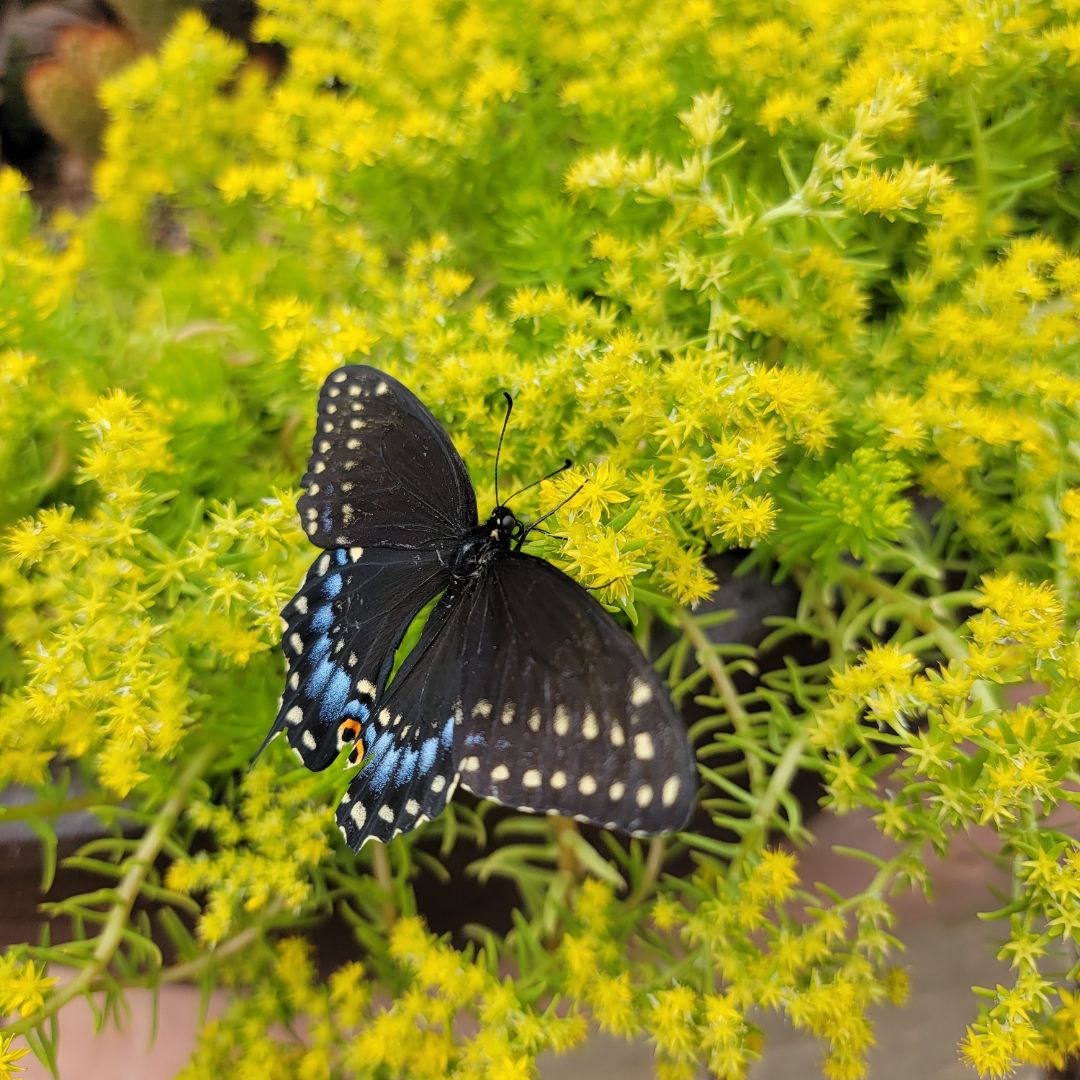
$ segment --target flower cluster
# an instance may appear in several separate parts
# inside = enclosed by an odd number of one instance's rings
[[[226,1062],[240,1075],[308,1078],[323,1077],[343,1068],[350,1077],[374,1078],[392,1074],[432,1080],[453,1076],[468,1080],[528,1080],[535,1075],[531,1063],[540,1051],[565,1052],[581,1042],[586,1029],[582,1016],[532,1007],[508,980],[500,981],[479,957],[472,958],[435,939],[417,918],[401,918],[389,932],[388,953],[399,988],[392,1004],[375,1001],[372,981],[363,964],[354,961],[337,968],[325,982],[318,978],[308,944],[300,938],[285,938],[248,978],[259,989],[249,997],[239,997],[224,1015],[208,1024],[191,1063],[179,1074],[182,1080],[200,1080],[218,1075]],[[305,1044],[267,1034],[265,1021],[271,1019],[285,1026],[302,1017],[311,1032]],[[460,1034],[472,1026],[474,1034]]]
[[[738,865],[725,882],[703,870],[685,884],[682,903],[664,897],[654,904],[650,918],[656,932],[680,938],[684,948],[703,951],[710,960],[696,978],[658,984],[648,965],[627,967],[627,942],[640,928],[616,902],[607,886],[587,882],[575,906],[578,928],[563,939],[567,991],[587,1007],[600,1027],[621,1036],[647,1034],[655,1044],[659,1075],[670,1080],[691,1080],[703,1062],[717,1077],[741,1077],[761,1054],[761,1035],[753,1019],[767,1009],[782,1012],[795,1028],[808,1031],[825,1045],[825,1074],[837,1080],[857,1080],[864,1075],[863,1056],[873,1041],[873,1027],[865,1012],[871,1004],[889,1000],[900,1004],[907,996],[905,972],[884,965],[893,948],[888,907],[870,899],[833,906],[799,892],[796,859],[788,852],[765,848],[754,861]],[[803,919],[796,916],[796,902],[802,900]]]
[[[1071,1000],[1057,983],[1060,947],[1073,953],[1080,938],[1076,901],[1080,864],[1080,844],[1051,819],[1057,807],[1076,803],[1068,779],[1080,766],[1076,742],[1066,734],[1076,727],[1076,690],[1080,664],[1077,642],[1063,635],[1061,600],[1049,585],[1035,585],[1009,574],[984,578],[975,601],[982,610],[968,620],[951,660],[928,664],[914,647],[892,643],[869,650],[858,663],[834,675],[828,703],[817,715],[810,739],[830,751],[828,799],[840,811],[859,805],[872,809],[882,830],[911,853],[927,842],[944,854],[955,832],[978,824],[993,826],[1023,888],[1025,903],[997,914],[1011,917],[1000,955],[1015,972],[1014,984],[986,991],[991,1002],[963,1041],[962,1055],[984,1075],[1006,1076],[1017,1061],[1059,1065],[1075,1050],[1076,1030],[1066,1019]],[[988,693],[988,683],[1036,684],[1041,691],[1014,707],[998,707]],[[885,784],[871,782],[861,764],[874,758],[893,765]],[[1078,969],[1074,961],[1065,979],[1074,979]],[[908,865],[904,872],[920,874],[917,865]]]
[[[311,875],[330,855],[329,833],[331,822],[323,801],[313,796],[313,789],[328,787],[306,775],[285,775],[277,779],[267,765],[258,765],[245,774],[238,794],[227,802],[197,801],[188,808],[188,821],[195,828],[213,837],[213,850],[201,850],[172,862],[164,880],[167,887],[183,895],[207,894],[197,929],[200,941],[216,946],[243,920],[273,907],[285,911],[299,912],[312,892]]]
[[[961,1054],[986,1077],[1080,1053],[1075,970],[1056,970],[1062,943],[1076,943],[1077,847],[1051,813],[1075,805],[1080,545],[1080,258],[1075,251],[1078,25],[1075,5],[1036,0],[1016,10],[963,2],[794,3],[769,12],[723,0],[474,0],[263,1],[252,33],[289,51],[281,70],[186,13],[160,47],[103,85],[108,121],[91,210],[39,220],[21,177],[0,170],[0,699],[0,781],[33,789],[20,815],[48,840],[56,814],[89,807],[142,831],[104,837],[76,859],[122,885],[63,901],[79,929],[73,942],[19,947],[0,970],[0,1011],[47,1056],[53,1015],[70,995],[195,976],[234,987],[229,1016],[209,1024],[188,1075],[328,1076],[532,1076],[537,1053],[574,1045],[591,1025],[654,1042],[660,1075],[740,1077],[763,1051],[757,1013],[772,1008],[822,1041],[829,1076],[858,1078],[873,1032],[866,1008],[905,995],[893,958],[891,893],[927,881],[926,853],[975,823],[990,828],[1014,879],[1014,901],[998,914],[1013,983],[988,990]],[[315,390],[331,369],[370,362],[401,378],[434,410],[468,463],[483,514],[490,510],[504,389],[516,400],[499,470],[506,492],[533,483],[570,457],[573,467],[516,498],[523,520],[555,512],[529,545],[591,588],[649,643],[679,702],[695,697],[708,713],[695,726],[708,827],[653,844],[588,841],[568,822],[490,815],[457,802],[435,823],[355,859],[328,826],[342,776],[299,777],[279,755],[237,780],[270,724],[281,682],[277,614],[312,558],[291,508],[310,442]],[[828,898],[800,885],[789,845],[807,836],[792,780],[800,769],[820,777],[829,813],[865,807],[897,848],[863,893]],[[431,938],[416,917],[418,875],[441,874],[458,843],[484,847],[476,872],[510,877],[521,899],[512,932],[463,949]],[[714,595],[716,554],[750,550],[744,565],[788,577],[800,593],[797,609],[772,621],[769,645],[801,639],[782,670],[759,673],[754,642],[716,646],[694,605]],[[367,955],[321,984],[302,944],[268,937],[343,909]],[[135,899],[161,916],[181,959],[166,969]],[[681,880],[660,871],[688,848],[696,868]],[[74,981],[50,989],[50,962],[78,967]],[[3,1035],[0,1077],[20,1053]],[[296,1020],[302,1042],[271,1034]]]
[[[0,569],[8,614],[5,632],[27,657],[25,683],[4,700],[1,778],[32,784],[46,781],[49,764],[58,753],[94,762],[98,781],[107,791],[123,796],[148,777],[151,761],[171,758],[189,728],[215,711],[230,718],[243,695],[224,672],[248,664],[257,653],[262,662],[277,630],[277,612],[290,591],[282,572],[290,572],[298,528],[278,498],[240,513],[228,506],[210,510],[194,528],[177,528],[176,513],[191,512],[167,486],[174,479],[168,419],[120,390],[90,403],[85,415],[86,448],[80,458],[79,478],[98,487],[93,511],[75,518],[72,506],[49,509],[13,527],[6,537],[7,558]],[[160,526],[173,515],[172,529]]]

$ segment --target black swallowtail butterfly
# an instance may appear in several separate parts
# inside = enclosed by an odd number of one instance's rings
[[[527,530],[506,506],[497,506],[485,523],[477,524],[476,498],[466,468],[445,431],[420,401],[395,378],[368,366],[346,366],[330,374],[321,391],[313,450],[297,509],[311,542],[324,549],[283,613],[287,684],[268,742],[281,731],[307,767],[322,770],[350,745],[349,762],[362,761],[339,805],[336,819],[354,851],[370,838],[385,841],[439,814],[459,783],[470,792],[525,811],[556,813],[639,835],[680,829],[689,817],[695,793],[695,762],[683,722],[658,678],[633,641],[587,591],[548,562],[520,551]],[[414,616],[441,592],[418,641],[388,686],[395,651]]]

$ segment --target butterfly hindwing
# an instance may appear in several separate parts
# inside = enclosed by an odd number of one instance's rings
[[[632,639],[586,590],[545,560],[509,552],[486,567],[466,629],[461,657],[463,697],[456,747],[462,786],[475,794],[532,812],[556,812],[631,833],[654,834],[682,828],[691,813],[696,785],[695,765],[685,726],[657,676]]]
[[[286,660],[286,686],[275,722],[267,741],[282,730],[307,767],[320,770],[331,763],[345,744],[354,741],[371,719],[372,705],[385,686],[395,651],[408,626],[420,609],[444,587],[448,575],[436,552],[354,547],[327,550],[315,560],[300,590],[282,612],[285,624],[282,645]]]
[[[460,647],[468,611],[468,600],[447,592],[433,610],[416,647],[409,654],[384,697],[377,704],[371,726],[363,732],[368,748],[366,760],[351,782],[337,810],[337,821],[351,847],[358,851],[369,838],[386,842],[398,833],[407,831],[442,812],[458,781],[454,743],[461,693]]]
[[[298,505],[302,524],[311,541],[320,547],[385,546],[407,549],[453,549],[464,531],[477,525],[475,495],[465,467],[446,432],[417,397],[391,376],[364,364],[340,367],[327,378],[320,394],[312,452]]]

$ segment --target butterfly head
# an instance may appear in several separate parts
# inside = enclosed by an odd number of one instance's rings
[[[501,546],[507,546],[521,538],[525,530],[524,526],[506,505],[498,505],[494,509],[484,527],[487,531],[489,536],[499,541]]]

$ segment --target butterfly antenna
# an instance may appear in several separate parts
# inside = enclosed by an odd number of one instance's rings
[[[573,463],[570,459],[565,459],[564,464],[557,469],[545,476],[515,491],[507,500],[507,504],[518,495],[558,475],[572,467]]]
[[[585,485],[581,484],[571,493],[555,507],[543,515],[529,526],[522,534],[518,540],[516,550],[520,550],[529,533],[544,521],[554,515],[581,492]]]
[[[497,507],[502,505],[499,499],[498,468],[502,445],[513,405],[513,400],[510,394],[506,391],[502,391],[504,397],[506,401],[506,409],[498,443],[496,455],[494,472],[495,496],[495,500]]]

